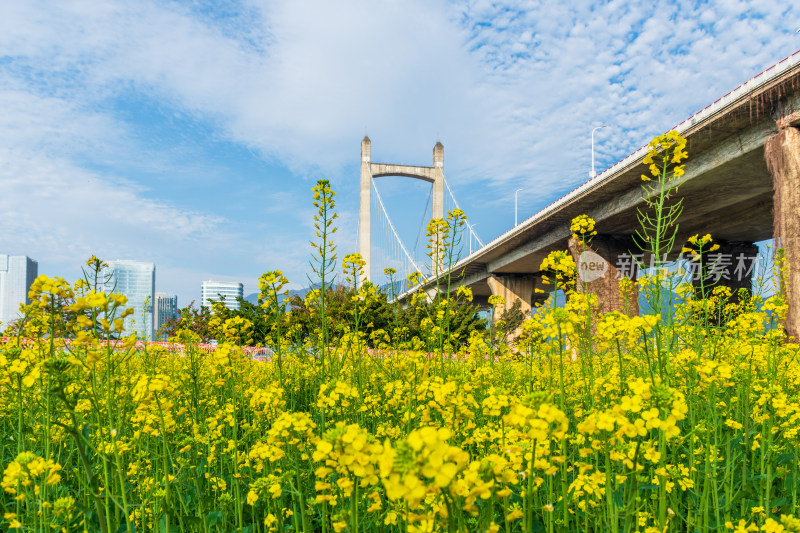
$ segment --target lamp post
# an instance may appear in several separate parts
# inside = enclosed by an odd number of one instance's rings
[[[515,191],[515,226],[518,225],[518,208],[517,210],[518,204],[518,192],[524,190],[523,188],[520,188]]]
[[[592,150],[591,154],[592,162],[592,168],[590,174],[590,178],[594,178],[596,175],[595,167],[594,148],[594,135],[596,130],[609,127],[605,125],[600,126],[596,127],[592,130],[591,134]]]
[[[469,244],[470,254],[472,254],[472,241],[474,233],[475,233],[473,228],[479,224],[471,224],[469,225],[471,232],[470,230],[469,239]]]

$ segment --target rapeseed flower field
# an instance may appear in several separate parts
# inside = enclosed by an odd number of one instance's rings
[[[800,446],[800,346],[780,328],[787,303],[779,296],[733,295],[719,287],[703,291],[661,273],[622,282],[626,291],[636,287],[655,302],[653,314],[599,313],[597,297],[577,289],[574,263],[565,252],[552,254],[542,266],[554,288],[568,293],[567,304],[556,307],[553,296],[525,322],[513,346],[497,341],[492,328],[463,339],[451,339],[448,322],[454,299],[471,297],[465,289],[437,294],[423,335],[409,339],[391,330],[369,342],[362,329],[375,287],[360,282],[363,260],[350,254],[342,266],[354,289],[353,319],[348,333],[330,344],[325,307],[325,284],[306,298],[320,325],[314,334],[298,339],[277,296],[287,281],[277,270],[262,277],[263,304],[274,319],[270,359],[254,360],[234,343],[222,343],[213,351],[200,350],[196,333],[181,329],[174,340],[182,350],[152,345],[139,348],[124,332],[126,297],[99,291],[96,281],[102,262],[92,258],[86,279],[73,283],[40,275],[33,286],[24,324],[0,345],[0,459],[2,463],[2,531],[100,531],[104,533],[144,531],[352,532],[361,531],[599,532],[730,531],[798,532],[798,453]],[[333,194],[326,182],[314,187],[320,239],[315,247],[318,275],[331,281],[336,260],[331,238]],[[431,257],[450,258],[462,213],[432,225]],[[598,228],[583,216],[572,223],[573,237],[588,244]],[[678,296],[673,306],[659,306],[665,287]],[[247,327],[240,322],[227,325],[232,340]],[[710,246],[712,241],[697,237],[690,246]],[[668,137],[664,158],[672,164]]]

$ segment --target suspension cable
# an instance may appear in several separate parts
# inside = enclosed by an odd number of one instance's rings
[[[431,189],[429,190],[429,194],[427,198],[425,208],[424,208],[420,225],[412,252],[416,258],[417,250],[422,232],[425,227],[426,215],[428,213],[428,209],[432,196],[433,189],[433,185],[431,185]]]
[[[461,210],[461,209],[450,187],[448,182],[444,176],[444,173],[442,169],[442,174],[446,188],[457,209]],[[470,224],[466,224],[472,234],[480,245],[483,248],[484,244],[478,236]]]
[[[381,197],[373,178],[370,170],[370,181],[384,215],[396,240],[409,262],[417,271],[422,272],[403,244],[389,216]]]

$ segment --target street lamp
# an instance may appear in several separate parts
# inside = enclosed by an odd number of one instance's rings
[[[472,238],[475,233],[473,228],[479,224],[471,224],[469,225],[471,232],[470,230],[469,238],[469,242],[470,254],[472,254]]]
[[[594,135],[596,130],[609,127],[605,125],[600,126],[596,127],[592,130],[591,134],[592,144],[592,151],[591,155],[592,159],[592,168],[590,174],[590,178],[594,178],[596,175],[595,167],[594,148]]]
[[[518,225],[518,218],[517,213],[518,215],[518,208],[517,210],[518,204],[518,192],[524,190],[523,188],[520,188],[515,191],[515,226]]]

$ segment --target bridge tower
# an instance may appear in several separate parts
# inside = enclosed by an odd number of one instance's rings
[[[359,237],[358,249],[365,263],[364,270],[365,280],[370,280],[371,264],[371,198],[372,180],[379,177],[390,176],[400,176],[423,180],[432,184],[432,218],[444,218],[444,184],[443,161],[443,146],[441,142],[437,142],[433,149],[433,163],[431,167],[376,163],[371,162],[371,141],[366,135],[361,142],[361,171],[360,194]]]

